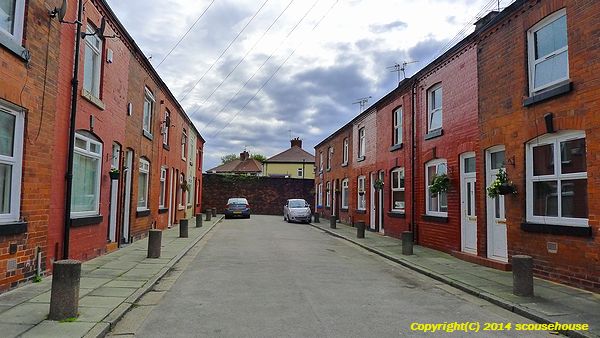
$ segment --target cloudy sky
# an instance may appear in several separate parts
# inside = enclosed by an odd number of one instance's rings
[[[498,6],[497,0],[170,0],[108,0],[110,5],[187,112],[206,141],[204,171],[220,164],[221,156],[246,150],[269,157],[290,147],[290,136],[303,138],[303,148],[313,154],[315,145],[359,113],[357,99],[370,96],[369,105],[397,86],[397,75],[386,68],[405,61],[419,61],[406,66],[406,75],[410,76],[442,52],[459,32],[470,34],[474,20]],[[506,7],[512,0],[501,0],[500,7]]]

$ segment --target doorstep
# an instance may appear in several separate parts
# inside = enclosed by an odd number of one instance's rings
[[[473,254],[457,251],[452,251],[451,255],[457,258],[468,262],[473,263],[495,269],[503,271],[512,271],[512,265],[509,263],[490,259],[485,257],[481,257]]]

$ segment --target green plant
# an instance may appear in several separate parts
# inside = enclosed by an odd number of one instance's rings
[[[119,169],[114,167],[113,166],[110,170],[110,173],[119,173]]]
[[[434,196],[438,194],[443,192],[447,192],[450,186],[450,180],[447,174],[441,174],[439,175],[435,174],[432,179],[432,182],[429,188],[430,193]]]
[[[376,190],[380,190],[383,189],[384,185],[384,181],[380,179],[376,179],[373,184],[373,185]]]
[[[42,276],[38,275],[35,275],[32,281],[34,283],[38,283],[42,281]]]
[[[187,182],[183,182],[182,184],[181,182],[181,187],[182,191],[187,192],[189,189],[190,188],[188,183]]]
[[[77,317],[70,317],[59,321],[60,323],[75,322],[77,319]]]
[[[487,189],[487,193],[490,198],[494,198],[500,195],[513,194],[517,194],[516,187],[513,182],[508,179],[507,173],[503,169],[499,169],[498,173],[496,174],[496,178],[490,185]]]

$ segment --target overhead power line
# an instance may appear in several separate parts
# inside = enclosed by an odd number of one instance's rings
[[[198,80],[179,100],[180,102],[184,100],[187,96],[202,80],[210,71],[223,56],[235,42],[239,37],[256,17],[264,7],[269,0],[265,0],[260,7],[242,29],[234,38],[222,52],[219,56],[204,73]]]

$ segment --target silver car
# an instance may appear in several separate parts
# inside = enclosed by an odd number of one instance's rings
[[[290,222],[294,221],[310,223],[311,219],[311,212],[310,205],[303,199],[288,199],[284,207],[283,213],[284,215],[284,221]]]

